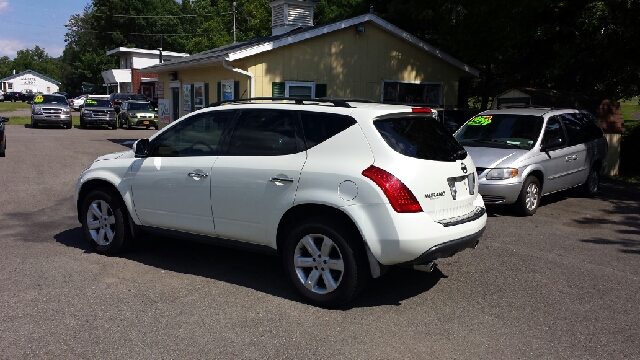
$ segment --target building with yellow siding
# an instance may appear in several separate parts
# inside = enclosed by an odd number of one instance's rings
[[[367,14],[325,25],[313,26],[313,13],[316,2],[305,0],[276,0],[269,3],[272,8],[272,36],[232,44],[142,69],[138,72],[157,74],[159,88],[163,89],[160,97],[168,106],[168,120],[172,121],[218,100],[255,97],[352,98],[389,102],[412,103],[440,107],[457,106],[459,85],[462,78],[478,77],[478,71],[373,14]]]

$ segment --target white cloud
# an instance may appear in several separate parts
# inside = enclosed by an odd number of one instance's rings
[[[0,12],[9,8],[9,2],[7,1],[0,1]]]
[[[7,56],[14,59],[18,50],[26,49],[30,47],[29,44],[19,40],[11,39],[0,39],[0,56]]]

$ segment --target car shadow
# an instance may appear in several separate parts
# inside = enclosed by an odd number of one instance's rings
[[[572,220],[576,225],[585,226],[608,226],[612,228],[614,232],[620,235],[613,239],[598,237],[580,240],[581,242],[602,245],[612,245],[617,247],[619,252],[627,254],[633,254],[640,255],[640,186],[611,180],[602,181],[599,194],[597,198],[606,201],[609,206],[602,208],[597,216],[593,217],[584,217]]]
[[[304,299],[290,283],[281,263],[281,257],[161,236],[142,234],[135,242],[131,249],[118,257],[163,270],[213,279],[248,288],[296,302],[304,302]],[[436,268],[431,274],[408,269],[391,267],[386,274],[377,279],[372,279],[360,295],[351,302],[336,310],[347,310],[355,308],[389,305],[399,306],[404,301],[428,291],[446,276]],[[79,249],[89,253],[93,252],[84,239],[83,231],[80,226],[60,232],[54,236],[55,241],[63,245]]]

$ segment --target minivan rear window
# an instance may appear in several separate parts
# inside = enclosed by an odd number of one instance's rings
[[[401,154],[418,159],[440,161],[452,162],[466,158],[467,152],[445,128],[433,118],[429,117],[403,116],[403,117],[387,118],[375,121],[374,125],[385,141],[392,149]]]

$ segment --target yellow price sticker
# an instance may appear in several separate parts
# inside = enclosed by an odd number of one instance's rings
[[[34,103],[39,103],[43,102],[44,99],[43,96],[39,95],[34,98]]]
[[[485,126],[491,123],[492,116],[477,116],[468,122],[468,125],[476,125]]]

